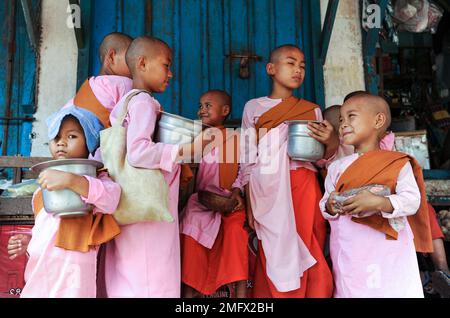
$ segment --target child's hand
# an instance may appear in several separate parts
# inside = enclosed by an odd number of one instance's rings
[[[308,122],[308,127],[310,131],[309,135],[326,146],[326,152],[324,157],[327,158],[331,157],[337,150],[339,146],[339,137],[337,133],[334,129],[332,125],[326,120],[320,123]]]
[[[72,183],[72,178],[73,174],[67,172],[49,169],[41,172],[37,181],[41,188],[51,191],[66,189],[70,187]]]
[[[7,247],[9,258],[12,260],[19,256],[20,256],[26,253],[27,247],[31,238],[29,235],[21,234],[16,234],[18,235],[11,236],[9,239]]]
[[[234,207],[233,212],[241,210],[245,208],[245,203],[244,199],[241,195],[241,190],[238,188],[234,188],[232,192],[231,198],[235,199],[237,202],[236,206]]]
[[[391,204],[389,199],[382,196],[378,196],[366,190],[360,192],[354,196],[344,201],[343,204],[342,210],[344,214],[356,215],[362,212],[375,211],[392,212],[393,210],[392,204]]]
[[[338,209],[335,207],[337,202],[336,203],[335,196],[339,194],[339,192],[334,191],[332,192],[331,192],[329,197],[326,203],[326,209],[328,214],[332,215],[341,214],[342,212],[342,210]]]

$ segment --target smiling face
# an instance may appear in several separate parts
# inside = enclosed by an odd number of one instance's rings
[[[354,145],[356,150],[370,150],[379,147],[379,143],[381,136],[385,133],[388,122],[384,107],[380,107],[373,103],[373,97],[355,97],[346,101],[340,110],[340,125],[339,132],[345,145]],[[375,103],[378,101],[375,98]]]
[[[216,127],[222,125],[230,112],[230,108],[229,104],[221,94],[216,92],[207,92],[200,98],[199,109],[197,114],[202,123],[208,125]]]
[[[305,75],[305,59],[302,51],[294,47],[281,48],[273,57],[270,63],[268,63],[266,69],[268,74],[272,77],[274,84],[277,84],[292,90],[299,88],[303,83]]]
[[[58,134],[54,139],[50,141],[49,146],[51,154],[54,159],[87,158],[89,154],[86,143],[84,132],[82,128],[77,119],[71,116],[66,116],[60,126]]]
[[[353,103],[349,103],[342,106],[340,113],[340,127],[339,131],[345,144],[352,145],[356,145],[367,139],[371,135],[373,130],[370,124],[371,124],[373,117],[371,113],[365,110],[363,106]]]

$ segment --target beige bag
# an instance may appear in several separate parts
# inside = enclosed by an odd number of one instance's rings
[[[100,132],[100,144],[103,162],[113,180],[119,184],[122,188],[120,201],[117,209],[112,215],[120,225],[125,225],[139,222],[150,221],[162,221],[173,222],[174,220],[169,210],[168,193],[168,186],[163,176],[162,172],[158,169],[152,169],[136,168],[128,164],[126,147],[127,137],[127,129],[123,126],[123,122],[128,111],[128,104],[131,99],[138,94],[143,92],[149,93],[143,89],[130,94],[124,102],[123,109],[117,120],[111,127]]]

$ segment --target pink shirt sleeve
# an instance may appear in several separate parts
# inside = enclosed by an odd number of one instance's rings
[[[396,190],[396,194],[388,196],[394,209],[393,213],[386,213],[382,212],[382,216],[386,218],[396,218],[405,216],[414,215],[419,208],[421,199],[421,195],[414,176],[412,168],[409,162],[401,169],[397,181]]]
[[[128,114],[125,121],[128,123],[127,130],[127,158],[130,165],[140,168],[155,169],[160,169],[171,172],[175,165],[179,146],[170,144],[156,143],[152,140],[155,131],[157,120],[157,113],[160,109],[159,103],[147,94],[142,93],[132,98],[128,106]]]
[[[338,218],[339,218],[339,214],[333,215],[327,213],[326,204],[330,195],[336,188],[337,179],[339,167],[338,162],[334,162],[329,166],[327,175],[325,179],[324,186],[325,193],[319,203],[319,206],[321,211],[324,218],[328,220],[334,220]]]
[[[82,196],[83,201],[87,203],[91,204],[95,206],[93,213],[112,214],[116,209],[119,203],[121,193],[121,189],[118,183],[113,182],[106,172],[101,172],[97,179],[89,176],[83,176],[88,180],[89,184],[89,188],[88,197],[86,198]]]

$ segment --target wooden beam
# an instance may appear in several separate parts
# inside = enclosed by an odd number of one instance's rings
[[[30,195],[26,197],[0,197],[0,216],[33,216],[32,206],[31,202],[32,198]]]
[[[21,0],[21,3],[23,11],[26,27],[28,36],[32,47],[35,52],[37,47],[37,42],[36,38],[37,38],[35,29],[34,27],[35,23],[33,20],[31,13],[32,12],[30,2],[29,0]]]
[[[81,27],[79,28],[75,26],[73,27],[78,48],[78,49],[82,49],[84,46],[85,45],[83,35],[83,24],[81,24]],[[69,0],[69,5],[72,6],[78,6],[80,9],[79,13],[81,14],[81,8],[80,4],[78,0]],[[84,23],[83,22],[80,16],[81,22],[82,23]]]
[[[366,90],[372,94],[378,95],[378,87],[379,79],[376,71],[375,58],[376,49],[376,45],[379,39],[379,33],[383,22],[385,18],[386,8],[387,8],[388,0],[378,0],[379,11],[380,15],[379,19],[380,23],[380,28],[374,27],[367,30],[367,31],[362,28],[363,48],[363,57],[365,77]],[[363,0],[360,1],[361,11],[363,10]]]
[[[315,98],[314,102],[319,105],[323,109],[325,109],[324,81],[323,72],[323,66],[320,60],[320,38],[322,29],[321,22],[320,5],[320,1],[310,1],[309,5],[311,35],[311,42],[313,55],[312,62],[312,71],[309,76],[314,76],[314,88]]]
[[[79,89],[85,80],[89,77],[90,73],[90,43],[91,21],[91,12],[94,5],[94,1],[88,0],[80,0],[79,3],[81,10],[81,27],[78,31],[82,33],[83,39],[82,46],[78,45],[78,56],[77,79],[77,90]],[[77,32],[77,29],[75,27],[75,32]],[[72,0],[78,3],[78,1]]]
[[[339,3],[339,0],[329,0],[323,27],[321,34],[320,47],[320,58],[322,61],[323,66],[325,63],[328,49],[332,33],[335,19]]]
[[[380,15],[380,28],[375,27],[371,28],[366,31],[363,28],[363,45],[364,55],[367,56],[374,56],[377,42],[378,42],[379,37],[379,33],[381,29],[381,25],[383,22],[385,18],[386,8],[387,8],[388,0],[378,0],[379,11]],[[362,9],[363,7],[361,3]]]
[[[47,161],[52,160],[52,158],[46,157],[31,157],[11,156],[0,156],[0,167],[11,168],[29,168],[36,164]]]

